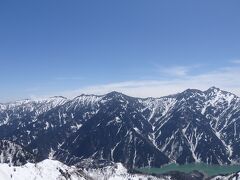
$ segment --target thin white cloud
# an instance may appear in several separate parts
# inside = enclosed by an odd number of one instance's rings
[[[82,77],[76,77],[72,76],[74,77],[58,77],[55,79],[61,81],[72,80],[83,80],[86,78]]]
[[[191,66],[179,68],[181,66],[167,67],[170,69],[168,75],[171,71],[172,76],[167,76],[167,72],[165,78],[166,79],[156,80],[150,80],[152,79],[144,80],[136,80],[120,82],[116,82],[107,84],[99,84],[90,86],[86,86],[78,89],[61,92],[54,92],[49,95],[40,96],[45,97],[49,96],[60,95],[71,98],[75,97],[81,94],[93,94],[100,95],[105,94],[112,91],[118,91],[131,96],[138,97],[159,97],[177,93],[181,92],[189,88],[205,90],[212,86],[215,86],[227,91],[231,92],[239,96],[240,96],[240,65],[236,64],[230,64],[228,67],[216,69],[215,71],[211,71],[202,73],[198,72],[190,73],[200,66]],[[34,92],[30,95],[36,97],[34,96],[40,97]],[[174,73],[173,70],[179,71]]]
[[[187,75],[191,68],[187,66],[172,66],[174,67],[169,67],[159,68],[160,73],[164,75],[171,76],[185,76]]]
[[[231,63],[236,64],[240,64],[240,59],[236,59],[238,60],[232,60]]]
[[[174,77],[179,78],[179,77],[181,78],[185,76],[187,76],[193,72],[197,69],[198,69],[204,65],[196,64],[196,65],[186,66],[166,66],[164,67],[156,65],[157,72],[159,72],[161,76],[168,77],[172,77],[170,78]]]
[[[205,90],[212,86],[215,86],[220,88],[234,93],[240,96],[240,67],[229,67],[227,68],[219,69],[215,71],[210,72],[196,75],[186,75],[180,78],[171,78],[167,80],[152,80],[134,81],[130,81],[114,83],[98,85],[91,86],[85,87],[77,90],[65,92],[64,91],[63,95],[70,97],[76,96],[82,93],[89,94],[104,94],[113,91],[118,91],[126,94],[131,96],[140,97],[159,97],[172,94],[177,93],[189,88],[194,88],[202,90]]]

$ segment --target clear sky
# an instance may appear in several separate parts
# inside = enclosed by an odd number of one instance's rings
[[[161,96],[181,91],[187,88],[194,88],[205,89],[211,86],[217,86],[223,89],[228,90],[240,95],[240,0],[234,0],[229,1],[221,0],[113,0],[0,0],[0,78],[1,82],[0,95],[0,102],[32,97],[57,95],[74,96],[83,93],[91,93],[102,94],[114,90],[135,96]]]

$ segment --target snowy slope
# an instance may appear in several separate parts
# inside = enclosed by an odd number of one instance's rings
[[[119,163],[113,166],[106,167],[101,169],[78,169],[75,167],[70,167],[63,164],[57,161],[47,159],[43,161],[36,164],[28,163],[23,166],[10,166],[7,164],[0,164],[0,178],[4,180],[65,180],[69,179],[74,180],[140,180],[138,179],[145,180],[161,180],[155,177],[142,175],[132,175],[128,173],[126,169]],[[168,177],[160,179],[168,180]]]
[[[27,165],[21,166],[10,166],[7,164],[0,164],[0,175],[1,179],[8,180],[61,180],[68,179],[64,177],[71,177],[72,180],[85,180],[85,178],[79,173],[78,173],[76,168],[72,168],[65,165],[57,161],[49,160],[45,160],[41,162],[36,164],[30,163],[25,164]]]

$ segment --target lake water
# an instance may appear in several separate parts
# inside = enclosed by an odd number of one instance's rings
[[[172,171],[178,171],[182,172],[189,173],[195,170],[207,174],[208,176],[212,176],[222,174],[228,174],[240,171],[240,165],[221,165],[223,166],[217,165],[210,165],[202,163],[198,163],[194,164],[188,164],[184,165],[172,164],[167,165],[160,168],[141,168],[136,170],[145,173],[150,173],[161,174],[166,173]]]

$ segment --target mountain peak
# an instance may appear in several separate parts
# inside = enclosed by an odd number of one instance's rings
[[[52,99],[63,99],[67,100],[69,98],[62,96],[53,96],[49,98]]]
[[[76,98],[72,98],[75,99],[84,98],[89,97],[87,98],[92,97],[101,97],[101,95],[89,94],[84,94],[84,93],[80,95],[75,97]]]
[[[220,88],[218,88],[214,86],[210,87],[207,91],[216,91],[214,92],[218,91],[221,91]]]
[[[111,91],[113,92],[107,93],[108,94],[104,95],[104,99],[107,100],[114,100],[123,102],[124,101],[129,100],[129,96],[126,95],[122,93],[115,91]]]
[[[113,91],[108,93],[104,96],[112,97],[116,97],[125,96],[124,94],[116,91]]]
[[[188,97],[192,95],[199,94],[201,93],[201,91],[197,89],[189,89],[191,88],[187,89],[186,90],[182,92],[177,94],[179,98],[180,97]]]
[[[214,86],[211,87],[205,91],[204,90],[205,93],[213,95],[220,94],[231,96],[233,96],[231,95],[238,97],[236,95],[230,92],[223,90],[221,90],[221,89]]]

